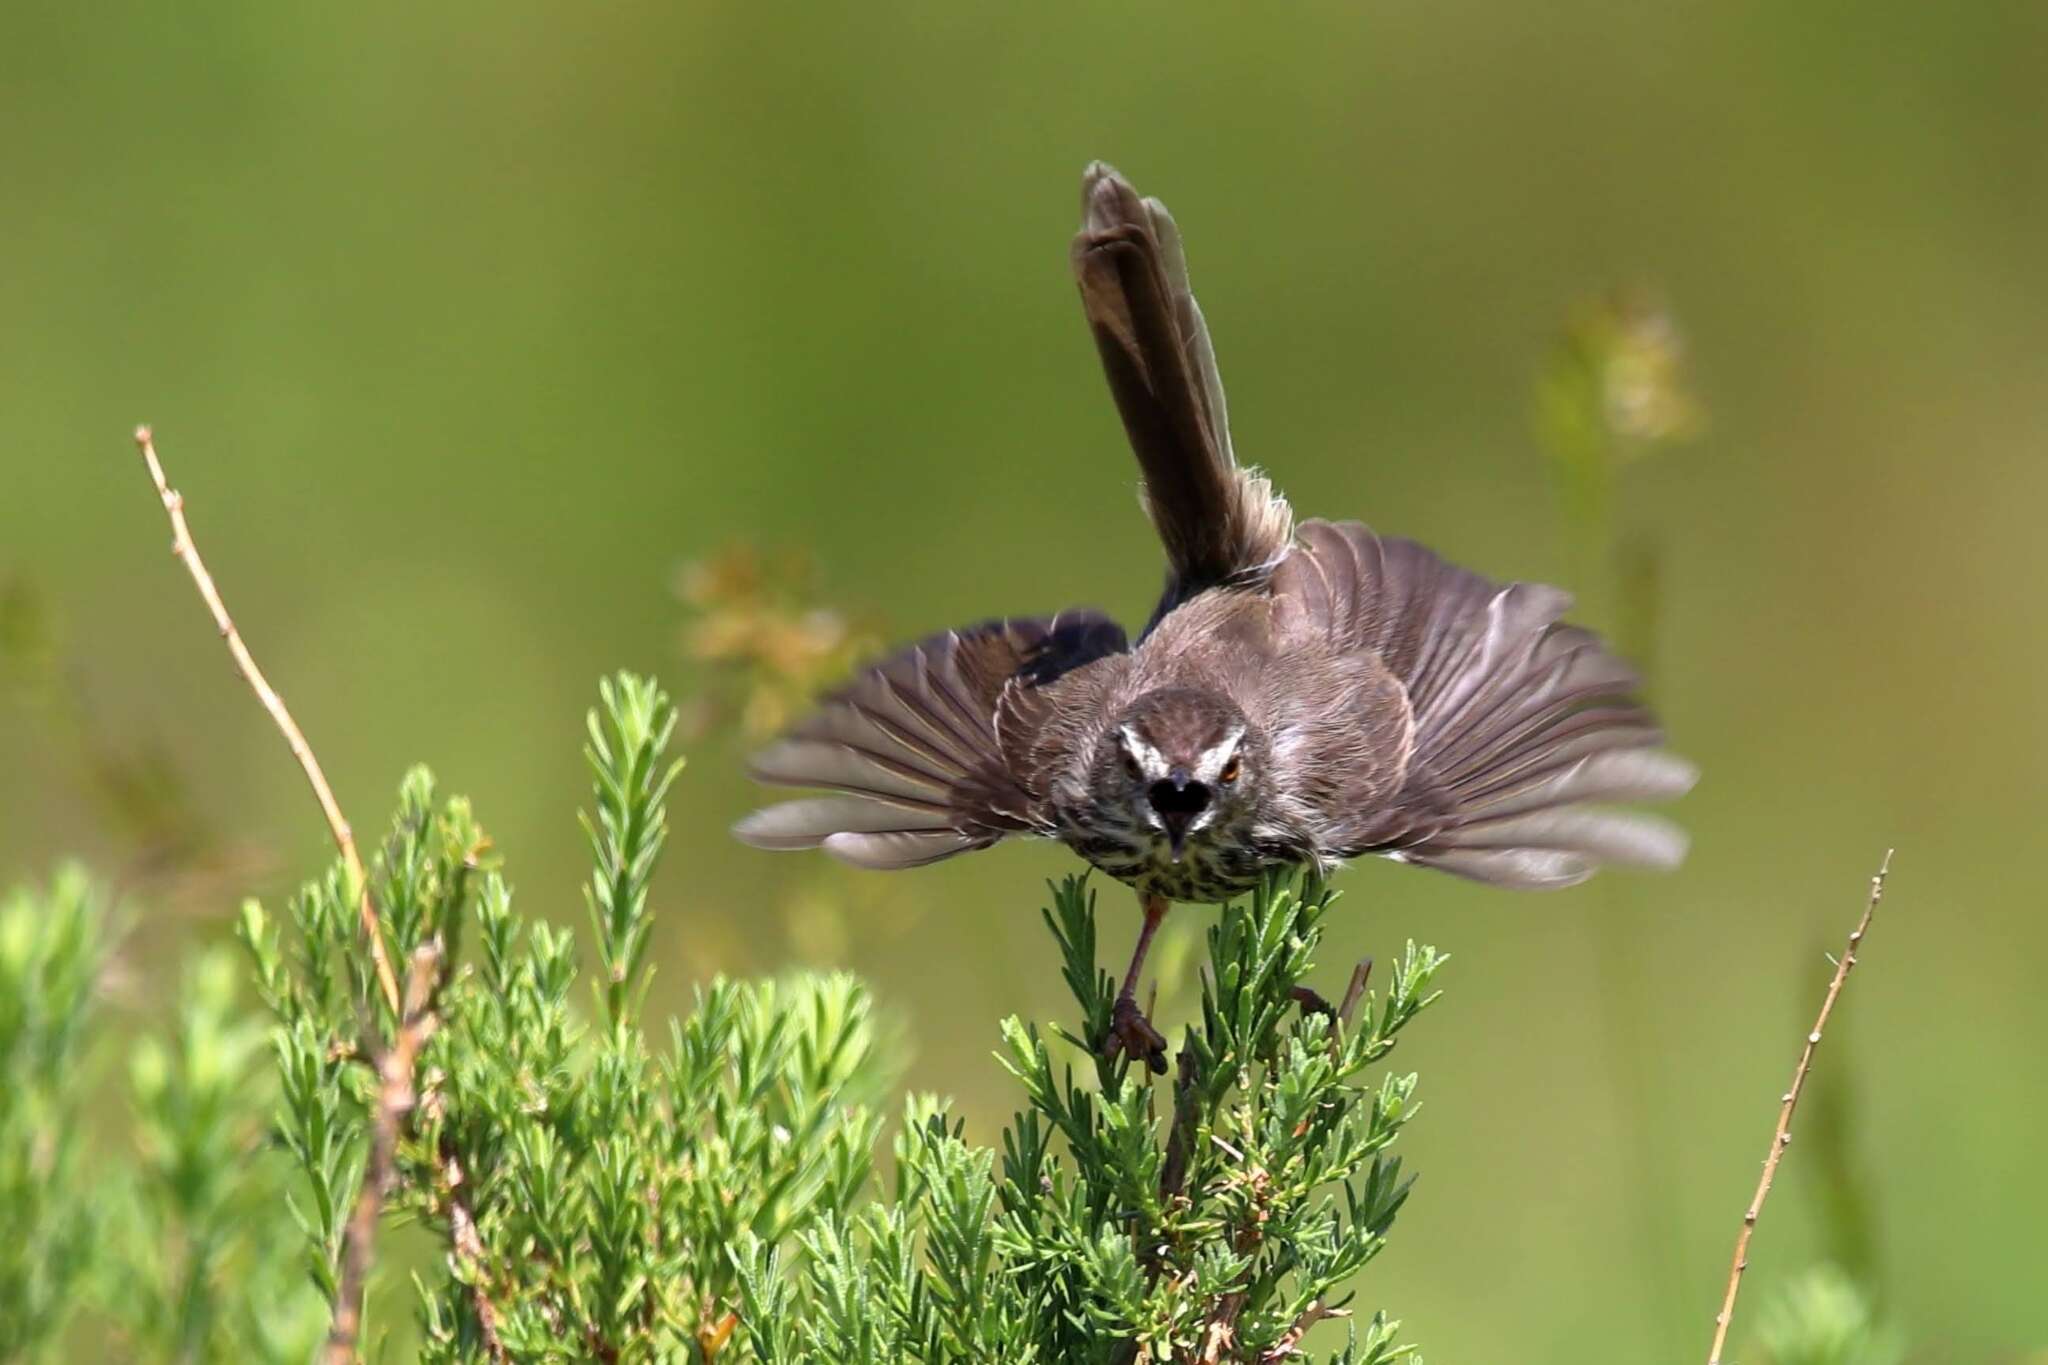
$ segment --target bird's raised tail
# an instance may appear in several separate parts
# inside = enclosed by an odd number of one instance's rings
[[[1211,585],[1260,581],[1285,553],[1292,534],[1291,511],[1266,478],[1235,463],[1225,401],[1207,328],[1190,288],[1180,232],[1159,200],[1141,197],[1115,169],[1096,161],[1083,174],[1083,227],[1073,242],[1072,261],[1084,308],[1112,391],[1142,472],[1145,504],[1168,556],[1168,580],[1158,615]]]

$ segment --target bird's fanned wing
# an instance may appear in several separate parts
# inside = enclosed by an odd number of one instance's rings
[[[1108,618],[1092,611],[1072,611],[1048,618],[1012,618],[933,636],[870,668],[754,761],[752,775],[769,784],[823,789],[837,794],[796,800],[758,810],[734,827],[739,839],[765,849],[821,848],[855,865],[876,868],[913,867],[992,844],[1007,834],[1040,830],[1045,824],[1040,795],[1006,763],[996,715],[1007,691],[1041,688],[1081,665],[1126,648],[1126,634]]]
[[[1678,829],[1657,818],[1605,808],[1612,803],[1674,798],[1692,787],[1697,770],[1658,747],[1663,737],[1651,712],[1633,697],[1640,680],[1589,631],[1560,623],[1569,595],[1542,584],[1497,585],[1407,540],[1379,537],[1362,524],[1311,520],[1300,528],[1298,545],[1277,568],[1272,584],[1276,621],[1283,632],[1308,632],[1341,651],[1371,651],[1404,688],[1412,719],[1405,771],[1393,794],[1365,809],[1332,812],[1331,838],[1343,856],[1375,851],[1490,882],[1527,887],[1564,886],[1586,879],[1602,862],[1671,867],[1683,857],[1686,842]]]

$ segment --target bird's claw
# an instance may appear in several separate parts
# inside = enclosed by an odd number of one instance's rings
[[[1297,985],[1290,993],[1293,999],[1301,1008],[1304,1015],[1319,1014],[1335,1021],[1338,1011],[1327,999],[1310,987]]]
[[[1135,1060],[1141,1060],[1155,1074],[1165,1074],[1167,1039],[1150,1023],[1131,995],[1119,995],[1113,1007],[1109,1035],[1104,1044],[1104,1056],[1113,1061],[1120,1055]]]

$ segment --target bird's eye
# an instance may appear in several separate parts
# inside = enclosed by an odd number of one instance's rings
[[[1226,784],[1235,783],[1240,775],[1240,760],[1237,756],[1233,755],[1219,773],[1219,780]]]

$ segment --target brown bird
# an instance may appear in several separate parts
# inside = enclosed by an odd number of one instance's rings
[[[1377,854],[1512,888],[1568,887],[1607,863],[1674,867],[1686,841],[1668,822],[1608,808],[1609,803],[1678,797],[1695,781],[1693,766],[1661,750],[1656,720],[1632,695],[1639,680],[1587,630],[1559,623],[1569,596],[1539,583],[1498,584],[1356,522],[1295,521],[1266,478],[1236,463],[1211,338],[1191,292],[1179,230],[1166,209],[1099,162],[1084,173],[1082,226],[1071,252],[1084,310],[1143,477],[1145,504],[1167,555],[1165,592],[1136,644],[1109,618],[1091,610],[995,621],[930,637],[866,671],[753,764],[759,781],[838,793],[766,807],[735,827],[740,839],[766,849],[819,848],[857,866],[891,869],[925,865],[1017,835],[1052,836],[1140,894],[1144,922],[1117,1005],[1109,1047],[1163,1068],[1163,1043],[1134,998],[1147,947],[1170,902],[1220,903],[1253,887],[1268,870]]]

